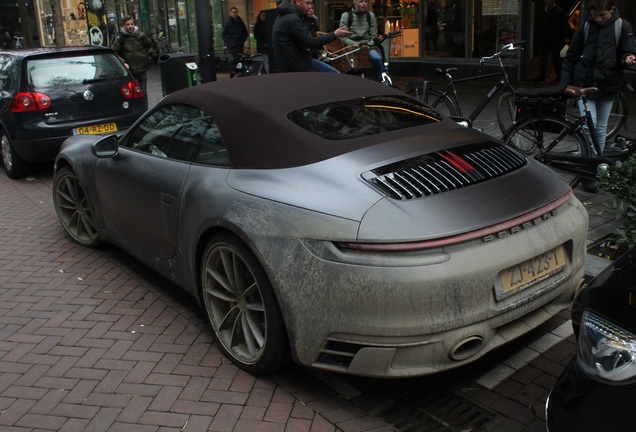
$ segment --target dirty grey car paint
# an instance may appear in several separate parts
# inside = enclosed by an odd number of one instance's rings
[[[291,359],[300,364],[332,371],[380,377],[425,375],[464,365],[536,327],[569,305],[583,275],[587,212],[568,187],[550,171],[485,135],[459,126],[397,91],[361,78],[326,74],[277,74],[208,84],[170,94],[120,138],[73,137],[65,142],[55,164],[54,203],[63,226],[76,242],[93,247],[104,241],[120,246],[195,296],[206,312],[221,349],[235,363],[252,374],[272,371]]]

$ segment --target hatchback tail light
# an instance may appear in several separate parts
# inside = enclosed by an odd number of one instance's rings
[[[140,85],[135,79],[124,84],[121,89],[122,96],[126,99],[142,98],[144,95]]]
[[[16,113],[23,112],[29,112],[49,109],[51,105],[51,99],[47,94],[36,92],[26,92],[22,91],[17,93],[16,97],[14,98],[11,110]]]

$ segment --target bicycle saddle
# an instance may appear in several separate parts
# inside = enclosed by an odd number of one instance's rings
[[[594,87],[587,87],[583,88],[569,85],[564,89],[566,96],[578,98],[582,96],[586,96],[589,94],[599,92],[598,88]]]

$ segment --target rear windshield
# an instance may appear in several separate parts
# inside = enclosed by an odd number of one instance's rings
[[[288,114],[288,118],[301,127],[314,134],[330,140],[342,140],[355,138],[438,122],[443,119],[439,114],[417,101],[405,96],[375,96],[328,103],[297,110]]]
[[[37,88],[45,88],[75,84],[81,84],[123,77],[127,74],[125,67],[113,53],[98,53],[79,56],[46,58],[29,60],[27,66],[29,84]]]

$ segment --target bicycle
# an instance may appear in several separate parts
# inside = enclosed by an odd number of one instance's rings
[[[513,147],[553,169],[573,188],[583,179],[595,180],[598,172],[605,170],[617,160],[623,160],[636,151],[636,142],[621,136],[617,137],[614,143],[607,143],[604,152],[601,153],[594,122],[587,101],[588,95],[599,90],[593,87],[583,88],[569,86],[534,89],[519,89],[513,97],[517,108],[517,117],[513,125],[502,138],[504,143]],[[566,98],[574,98],[582,103],[584,112],[581,117],[567,116]],[[589,134],[584,132],[583,126],[587,126]]]
[[[216,57],[216,66],[217,70],[227,70],[230,74],[230,78],[250,76],[255,74],[255,70],[254,63],[262,61],[262,54],[250,55],[239,54],[233,55],[228,55],[224,57]]]
[[[626,94],[629,93],[636,96],[636,90],[629,82],[625,81],[622,89],[617,98],[614,102],[609,116],[606,137],[610,138],[614,137],[626,124],[629,113],[629,107],[627,101]],[[579,115],[578,106],[576,103],[572,105],[575,110],[572,115],[577,116]]]
[[[384,67],[381,76],[381,83],[391,87],[397,88],[390,76],[388,72],[389,68],[389,59],[386,54],[387,49],[390,51],[391,40],[402,35],[401,29],[400,31],[389,33],[380,38],[374,38],[368,45],[358,46],[343,46],[341,47],[335,44],[331,52],[324,50],[320,59],[324,62],[329,63],[342,73],[351,73],[358,74],[365,78],[365,73],[369,71],[371,67],[368,63],[368,52],[365,51],[366,48],[377,47],[380,53]]]
[[[479,62],[482,66],[488,60],[497,60],[500,68],[499,72],[455,79],[452,74],[458,69],[453,67],[443,70],[436,67],[435,72],[446,77],[448,82],[442,90],[437,90],[430,81],[426,81],[420,86],[414,83],[409,83],[408,94],[417,98],[445,116],[455,118],[465,118],[471,125],[485,108],[502,89],[503,91],[497,102],[497,116],[500,129],[504,133],[514,119],[514,112],[517,108],[512,105],[512,97],[515,90],[510,81],[502,58],[505,54],[524,49],[512,43],[503,46],[500,51],[490,56],[482,57]],[[494,85],[486,94],[480,103],[467,118],[463,114],[456,87],[456,83],[478,80],[492,77],[498,77],[498,81]],[[516,42],[521,45],[524,42]]]

